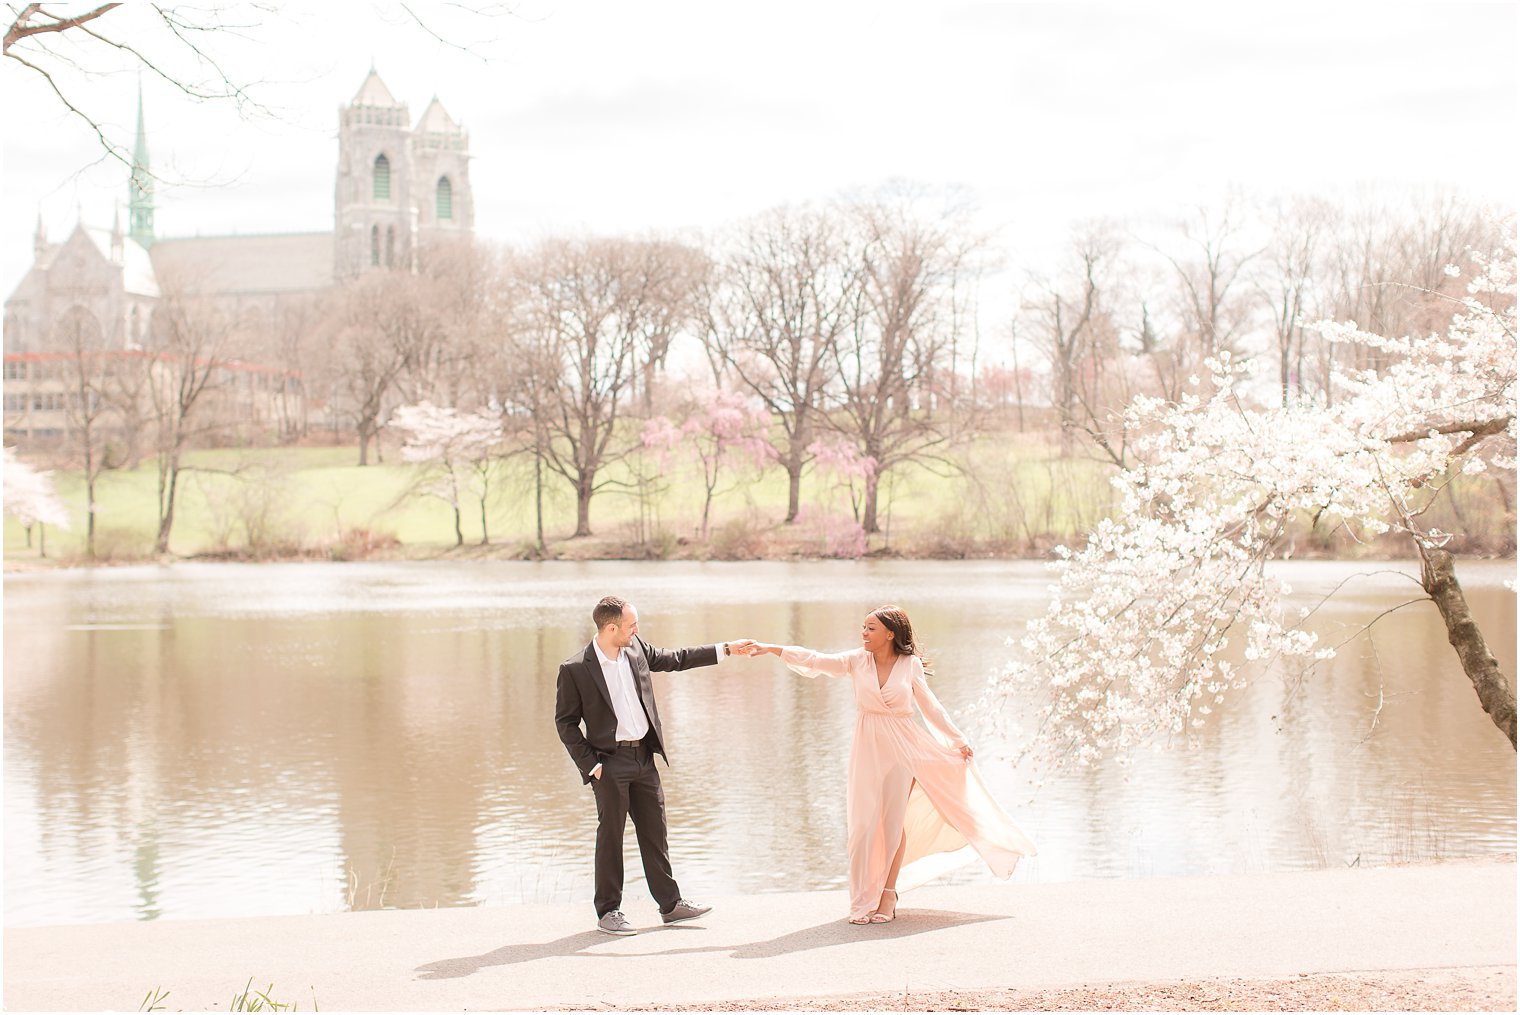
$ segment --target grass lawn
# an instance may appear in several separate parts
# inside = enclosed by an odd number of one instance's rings
[[[245,547],[252,529],[270,542],[322,548],[360,529],[393,537],[405,548],[442,551],[454,546],[452,510],[444,500],[424,494],[424,469],[388,452],[386,463],[359,468],[353,446],[201,451],[188,454],[178,499],[170,552],[185,556]],[[960,470],[906,465],[884,476],[879,519],[885,532],[871,546],[932,544],[952,553],[957,545],[985,544],[1011,547],[1043,537],[1073,538],[1107,510],[1107,470],[1095,462],[1062,458],[1038,436],[986,439],[956,453]],[[647,462],[645,468],[659,477],[638,494],[628,465],[611,466],[604,477],[614,483],[592,500],[592,529],[605,540],[667,546],[699,536],[704,491],[694,469]],[[156,529],[157,468],[147,459],[137,469],[106,472],[97,483],[97,545],[100,556],[130,558],[150,553]],[[784,516],[787,496],[786,474],[776,466],[759,473],[736,467],[723,477],[712,508],[711,530],[772,532]],[[535,540],[531,462],[505,462],[494,481],[486,509],[492,545],[526,550]],[[790,541],[817,539],[821,551],[835,533],[854,525],[849,485],[830,474],[804,474],[802,517]],[[85,498],[81,474],[60,470],[52,478],[70,512],[72,528],[47,532],[48,556],[68,558],[83,554]],[[545,538],[552,543],[568,539],[575,528],[575,501],[567,483],[557,475],[545,474]],[[479,498],[467,493],[462,503],[462,529],[467,545],[481,541]],[[23,527],[7,515],[3,543],[8,556],[29,556]]]

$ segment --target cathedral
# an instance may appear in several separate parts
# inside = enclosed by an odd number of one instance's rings
[[[329,232],[160,237],[154,230],[154,185],[140,93],[126,227],[118,214],[110,229],[80,223],[58,243],[50,242],[40,218],[34,241],[34,263],[4,305],[4,424],[7,440],[57,441],[69,434],[71,411],[67,368],[85,351],[126,358],[142,355],[156,306],[168,291],[211,300],[246,330],[274,319],[286,305],[312,298],[368,271],[416,269],[418,254],[432,242],[473,233],[474,205],[470,182],[468,134],[434,97],[414,125],[407,104],[396,100],[373,68],[350,103],[340,107],[333,229]],[[250,362],[242,351],[223,371],[238,375],[227,388],[249,392],[240,412],[270,429],[285,430],[284,421],[263,417],[288,412],[291,394],[300,390],[300,378],[276,362]],[[246,346],[267,355],[272,343],[251,341]]]

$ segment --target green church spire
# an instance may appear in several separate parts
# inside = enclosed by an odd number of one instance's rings
[[[139,76],[138,87],[138,104],[136,137],[129,191],[130,231],[131,238],[146,249],[152,245],[154,237],[154,213],[153,180],[149,166],[149,158],[144,119],[141,80]]]

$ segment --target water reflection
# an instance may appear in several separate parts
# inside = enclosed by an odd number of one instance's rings
[[[408,564],[189,566],[10,576],[5,581],[5,710],[6,922],[11,925],[590,899],[594,807],[552,730],[556,664],[585,645],[590,603],[613,589],[639,602],[647,637],[671,646],[745,635],[828,648],[851,647],[863,611],[886,600],[904,604],[936,662],[938,691],[952,713],[964,710],[1011,652],[1004,641],[1044,607],[1048,576],[1038,564],[876,562],[784,564]],[[1197,749],[1137,756],[1132,764],[1068,773],[1035,788],[1027,773],[987,761],[986,777],[1042,848],[1019,878],[1132,877],[1302,868],[1514,849],[1515,755],[1478,707],[1430,607],[1398,612],[1310,676],[1260,681],[1200,736]],[[830,888],[844,884],[844,777],[854,708],[846,685],[793,677],[772,660],[740,660],[685,674],[655,675],[675,767],[665,770],[674,863],[684,889],[695,895]],[[1505,672],[1515,667],[1514,596],[1500,587],[1513,566],[1469,565],[1462,577]],[[1408,578],[1382,573],[1358,580],[1318,619],[1327,637],[1410,597]],[[1306,603],[1361,567],[1298,563],[1288,568]],[[641,894],[630,834],[630,899]]]

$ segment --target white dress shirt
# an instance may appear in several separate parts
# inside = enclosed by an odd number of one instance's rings
[[[639,740],[648,732],[649,724],[640,700],[626,649],[620,651],[615,659],[609,659],[603,652],[599,644],[593,641],[593,645],[602,669],[617,720],[615,739],[619,741]]]
[[[649,732],[649,722],[641,702],[626,648],[620,651],[616,659],[609,659],[594,638],[592,645],[602,669],[617,722],[615,739],[619,741],[641,740]],[[714,646],[719,662],[727,657],[727,643],[719,643]],[[603,765],[597,764],[590,773],[597,779]]]

